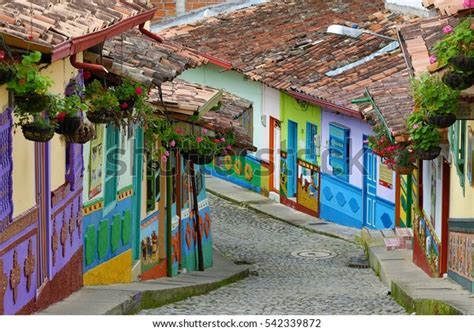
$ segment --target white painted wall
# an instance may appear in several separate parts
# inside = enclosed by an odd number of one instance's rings
[[[384,1],[388,4],[395,4],[400,6],[404,6],[411,7],[419,9],[425,9],[422,4],[422,0],[386,0]]]
[[[270,140],[270,117],[280,120],[280,92],[274,88],[263,86],[262,114],[265,118],[265,124],[261,137],[261,146],[269,146]],[[259,156],[262,160],[269,161],[269,156],[268,152],[263,151]],[[278,149],[280,141],[276,142]]]

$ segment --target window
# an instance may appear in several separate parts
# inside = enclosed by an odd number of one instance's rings
[[[118,149],[119,131],[116,127],[112,125],[108,125],[106,131],[106,139],[105,178],[104,203],[104,210],[108,209],[111,204],[116,201],[117,189],[117,179],[118,153]]]
[[[333,175],[343,180],[348,181],[349,179],[350,145],[350,129],[342,125],[335,123],[329,123],[329,164],[333,169]]]
[[[449,130],[450,146],[453,158],[453,163],[456,168],[460,183],[461,186],[464,190],[465,180],[465,175],[466,153],[466,121],[462,120],[457,120],[453,126],[451,126]]]
[[[315,163],[317,162],[316,155],[316,148],[317,130],[317,126],[309,122],[307,122],[306,127],[306,146],[307,152],[306,156],[308,161]]]

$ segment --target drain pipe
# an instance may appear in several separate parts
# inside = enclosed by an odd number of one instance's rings
[[[145,23],[143,23],[139,25],[139,31],[143,34],[158,42],[162,43],[163,42],[163,38],[146,29],[145,27]]]
[[[103,65],[97,64],[78,62],[77,61],[77,54],[74,54],[70,56],[70,62],[73,67],[77,69],[83,69],[88,71],[99,72],[104,72],[108,74],[109,72]]]

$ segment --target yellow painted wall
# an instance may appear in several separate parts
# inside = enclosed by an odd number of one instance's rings
[[[66,147],[66,143],[62,136],[56,134],[50,143],[51,153],[51,190],[54,190],[65,183],[65,163],[66,157],[65,153]],[[59,94],[63,95],[65,88],[71,79],[77,75],[77,69],[71,66],[69,58],[55,62],[43,70],[42,73],[52,78],[54,82],[50,92],[54,94]]]
[[[85,286],[90,285],[113,284],[116,283],[128,283],[132,281],[132,251],[131,249],[109,260],[90,270],[83,275],[83,283]]]
[[[474,186],[471,185],[467,178],[465,169],[465,187],[464,194],[462,188],[459,183],[459,179],[457,171],[455,167],[451,165],[450,180],[450,203],[449,210],[450,208],[449,218],[474,218]],[[474,128],[474,121],[467,121],[467,127]],[[466,135],[466,146],[468,146],[468,135]]]

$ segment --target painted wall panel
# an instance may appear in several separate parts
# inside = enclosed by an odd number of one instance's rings
[[[263,85],[263,113],[265,116],[265,124],[264,131],[261,138],[262,140],[262,146],[269,147],[270,139],[270,116],[276,119],[280,119],[280,91],[270,87]],[[259,152],[257,157],[269,162],[269,155],[267,150],[263,150]],[[275,142],[278,148],[280,142]]]

